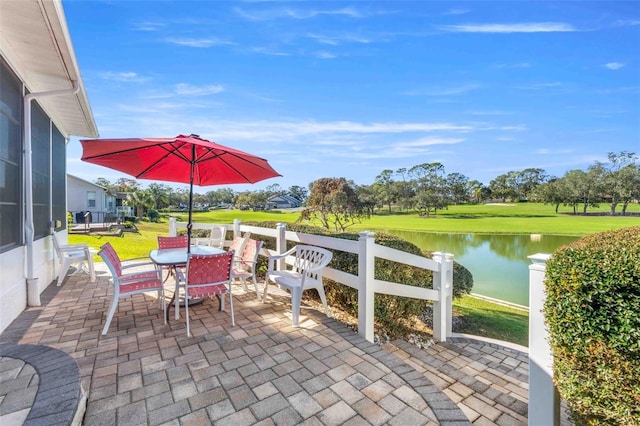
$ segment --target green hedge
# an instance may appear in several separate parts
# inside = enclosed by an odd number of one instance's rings
[[[549,329],[554,361],[555,380],[562,396],[572,410],[578,424],[611,424],[640,425],[640,226],[591,235],[556,251],[547,264],[546,279],[547,299],[543,310]]]
[[[376,294],[374,313],[378,334],[385,333],[392,337],[397,337],[406,332],[405,321],[409,318],[419,316],[430,302],[411,298]],[[376,279],[428,288],[432,288],[432,272],[383,259],[376,259],[375,274]],[[344,285],[326,279],[324,288],[329,305],[338,307],[352,316],[357,317],[358,296],[356,290]],[[431,258],[430,253],[422,251],[412,243],[392,235],[384,233],[375,233],[375,242],[380,245]],[[473,283],[472,275],[466,268],[454,261],[453,286],[454,298],[470,293]],[[356,254],[332,250],[334,255],[329,267],[357,275],[358,271],[358,258]],[[287,224],[287,230],[316,235],[322,235],[351,240],[357,240],[360,235],[352,233],[339,233],[316,227],[300,224]],[[244,224],[268,228],[275,228],[277,222],[261,222]],[[265,241],[265,247],[275,250],[275,238],[259,237]],[[259,269],[262,275],[267,271],[267,258],[260,258]],[[297,243],[289,241],[287,249],[292,248]]]

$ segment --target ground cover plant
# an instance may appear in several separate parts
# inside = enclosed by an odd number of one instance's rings
[[[547,264],[545,282],[547,297],[544,308],[545,318],[549,328],[551,345],[554,356],[554,378],[561,395],[575,414],[578,424],[611,424],[640,425],[640,226],[631,228],[590,235],[556,251]]]

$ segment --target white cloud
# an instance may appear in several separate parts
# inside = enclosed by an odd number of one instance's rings
[[[500,69],[513,69],[526,68],[530,68],[531,66],[532,65],[526,62],[521,62],[519,63],[511,63],[495,64],[494,67]]]
[[[296,9],[290,8],[267,9],[260,11],[249,11],[237,7],[233,9],[241,18],[251,21],[265,21],[286,18],[301,20],[310,19],[317,17],[326,15],[333,16],[344,16],[354,18],[362,18],[368,15],[352,7],[347,7],[339,9],[315,10],[305,10],[301,8]]]
[[[319,43],[328,45],[335,46],[345,43],[353,43],[368,44],[372,42],[372,39],[367,37],[351,34],[329,35],[318,34],[314,33],[308,33],[307,37],[315,40]]]
[[[563,86],[563,84],[559,82],[547,82],[545,83],[535,83],[523,86],[519,86],[515,87],[518,89],[525,90],[541,90],[546,89],[559,88]]]
[[[577,31],[572,25],[564,23],[552,22],[539,22],[537,23],[525,23],[503,24],[475,24],[451,25],[441,26],[440,28],[446,31],[455,32],[478,33],[529,33],[552,32],[572,32]]]
[[[558,149],[554,150],[545,148],[542,148],[535,151],[535,154],[544,155],[551,155],[568,154],[574,151],[570,149]]]
[[[198,39],[180,38],[166,38],[165,42],[176,45],[189,47],[200,48],[206,48],[214,46],[231,45],[235,43],[215,38],[202,38]]]
[[[625,66],[625,64],[618,62],[611,62],[604,65],[607,68],[611,70],[617,70]]]
[[[431,96],[446,96],[459,95],[475,90],[479,89],[481,86],[477,84],[466,84],[464,85],[446,88],[427,89],[423,90],[417,90],[404,92],[404,94],[418,96],[422,95]]]
[[[132,83],[143,83],[149,79],[141,76],[134,72],[115,72],[110,71],[106,72],[100,73],[100,77],[106,80],[110,80],[114,81]]]
[[[321,59],[333,59],[337,57],[338,56],[330,52],[324,51],[318,51],[314,53],[314,56]]]
[[[252,51],[259,54],[274,56],[291,56],[289,53],[278,50],[276,50],[270,47],[255,47],[250,49]]]
[[[175,86],[175,93],[178,95],[199,96],[203,96],[220,93],[224,90],[223,86],[219,85],[196,86],[185,83],[180,83]]]
[[[443,145],[456,144],[464,142],[464,138],[449,138],[431,137],[427,137],[412,141],[403,142],[395,144],[395,148],[406,148],[421,147],[437,145]]]
[[[132,29],[136,31],[143,31],[152,32],[161,30],[165,28],[167,24],[160,22],[145,21],[141,22],[138,22],[133,24],[133,28]]]
[[[468,9],[454,8],[455,9],[450,9],[443,13],[443,15],[447,15],[456,16],[466,14],[471,12],[472,11]]]

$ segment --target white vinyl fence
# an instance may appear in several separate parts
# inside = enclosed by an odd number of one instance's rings
[[[191,229],[210,229],[215,226],[225,226],[228,231],[233,231],[234,237],[250,231],[253,236],[268,236],[276,239],[276,250],[263,249],[261,254],[266,256],[285,253],[288,241],[317,246],[358,255],[358,275],[351,274],[328,267],[324,270],[324,276],[334,281],[358,290],[358,333],[372,343],[374,339],[374,294],[379,293],[433,301],[433,326],[434,340],[443,342],[452,335],[452,297],[453,275],[453,255],[436,251],[431,259],[376,244],[374,240],[374,233],[366,231],[360,233],[358,241],[295,232],[286,230],[286,225],[281,223],[274,229],[242,225],[238,219],[231,225],[194,223]],[[374,261],[376,257],[433,271],[433,289],[424,288],[374,279]],[[186,229],[187,222],[177,222],[175,218],[170,218],[169,235],[176,236],[179,229]],[[280,263],[279,268],[284,268],[284,263]]]

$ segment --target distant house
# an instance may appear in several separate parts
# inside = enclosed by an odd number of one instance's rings
[[[84,213],[91,212],[92,222],[105,222],[104,217],[110,213],[115,215],[116,211],[116,199],[115,194],[106,188],[67,173],[67,209],[72,215],[75,223],[84,223]]]
[[[59,268],[54,252],[51,233],[55,232],[62,243],[67,241],[66,145],[71,135],[94,138],[99,135],[85,90],[72,44],[61,0],[0,1],[0,185],[1,189],[0,224],[0,333],[28,306],[40,306],[40,293],[56,279]]]
[[[302,203],[294,197],[287,195],[279,195],[270,197],[267,201],[267,205],[271,208],[281,208],[285,209],[290,208],[296,208],[300,207]]]

